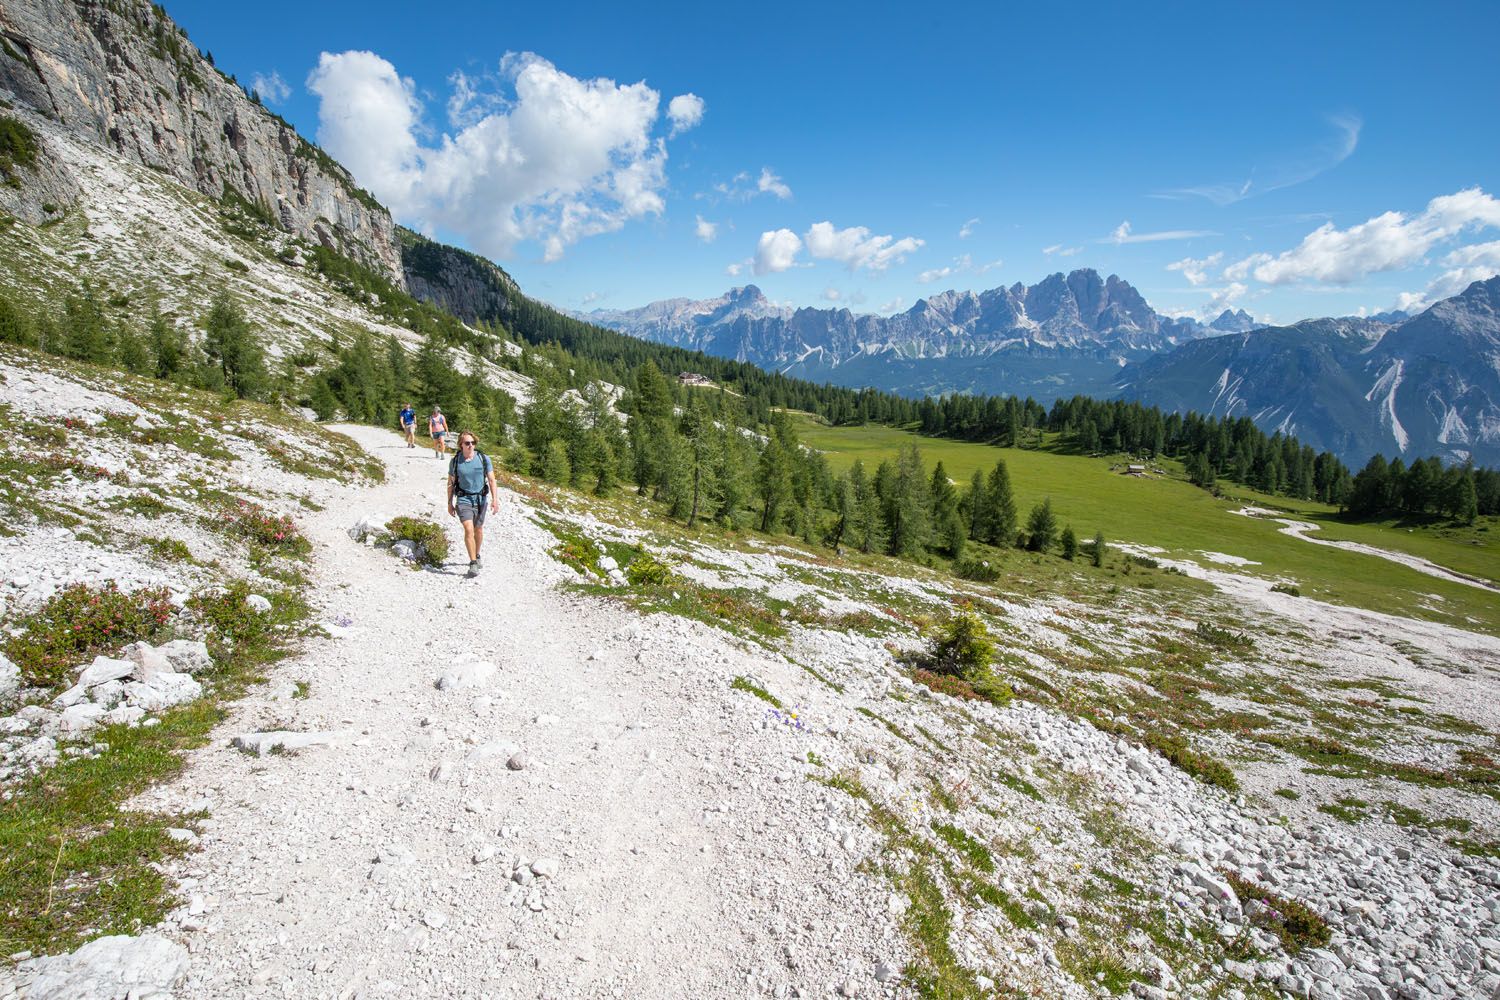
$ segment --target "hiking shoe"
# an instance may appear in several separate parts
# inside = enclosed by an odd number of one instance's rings
[[[476,577],[479,575],[480,567],[478,560],[473,560],[469,563],[469,567],[466,576],[470,578]]]

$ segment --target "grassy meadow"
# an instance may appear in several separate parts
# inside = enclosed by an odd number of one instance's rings
[[[916,443],[929,467],[941,460],[949,477],[966,487],[975,470],[988,471],[1000,457],[1007,463],[1022,523],[1032,505],[1050,496],[1060,524],[1071,524],[1081,539],[1102,531],[1108,540],[1160,547],[1170,556],[1184,556],[1212,566],[1201,553],[1222,553],[1255,562],[1237,571],[1294,583],[1306,597],[1450,624],[1492,634],[1500,633],[1500,595],[1430,576],[1382,558],[1317,545],[1279,533],[1279,523],[1232,514],[1246,503],[1278,508],[1299,519],[1320,523],[1322,535],[1411,553],[1469,575],[1500,580],[1500,559],[1491,535],[1500,533],[1489,518],[1472,528],[1412,527],[1386,522],[1347,523],[1336,519],[1334,507],[1262,495],[1226,482],[1226,498],[1217,498],[1185,481],[1177,462],[1161,461],[1168,477],[1129,477],[1109,470],[1126,459],[1096,458],[1043,450],[1027,450],[932,438],[886,426],[830,427],[807,415],[797,415],[797,430],[804,444],[825,452],[836,473],[863,459],[869,471],[907,443]]]

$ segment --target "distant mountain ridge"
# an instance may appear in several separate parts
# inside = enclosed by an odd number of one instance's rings
[[[1263,429],[1284,431],[1321,450],[1327,448],[1355,467],[1377,452],[1409,458],[1437,455],[1451,462],[1500,465],[1500,278],[1472,283],[1465,291],[1409,319],[1400,313],[1367,318],[1322,319],[1201,340],[1122,369],[1115,388],[1126,396],[1167,409],[1222,416],[1249,416]]]
[[[1220,330],[1239,330],[1255,324],[1248,314],[1225,311],[1211,326],[1158,314],[1132,285],[1115,275],[1104,278],[1089,268],[1055,274],[1029,287],[1021,283],[977,292],[949,290],[924,298],[904,312],[889,316],[852,313],[848,308],[791,308],[771,303],[754,284],[708,300],[671,299],[630,310],[597,310],[577,316],[640,337],[749,362],[791,375],[850,386],[870,385],[909,394],[956,391],[1015,392],[1044,399],[1107,388],[1120,366]]]

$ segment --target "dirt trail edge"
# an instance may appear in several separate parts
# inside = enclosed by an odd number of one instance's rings
[[[305,699],[274,685],[240,703],[214,743],[195,754],[182,780],[144,796],[142,805],[206,809],[200,848],[174,869],[190,902],[174,916],[194,954],[183,996],[737,996],[772,990],[771,968],[782,995],[826,994],[853,981],[881,992],[873,976],[905,964],[905,943],[886,882],[855,868],[879,843],[841,795],[807,779],[809,748],[827,754],[837,737],[793,735],[765,723],[765,705],[729,686],[735,675],[755,673],[793,688],[785,663],[745,653],[706,627],[667,616],[644,618],[554,589],[569,573],[546,554],[554,542],[508,491],[487,525],[483,575],[466,581],[457,526],[440,507],[445,465],[381,430],[339,427],[388,464],[387,483],[348,494],[305,525],[316,547],[315,594],[332,638],[278,669],[279,679],[306,683]],[[430,516],[447,524],[456,555],[446,573],[416,572],[384,552],[353,542],[346,530],[363,515],[385,520],[399,514]],[[232,735],[277,730],[322,734],[315,746],[257,757],[229,747]]]

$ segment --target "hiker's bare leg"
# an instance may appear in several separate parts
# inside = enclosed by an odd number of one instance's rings
[[[472,521],[466,519],[463,524],[465,546],[471,562],[478,558],[479,543],[482,539],[482,529],[477,529]]]
[[[471,560],[478,560],[480,556],[480,552],[483,538],[483,527],[475,525],[473,529],[473,543],[470,549]]]

